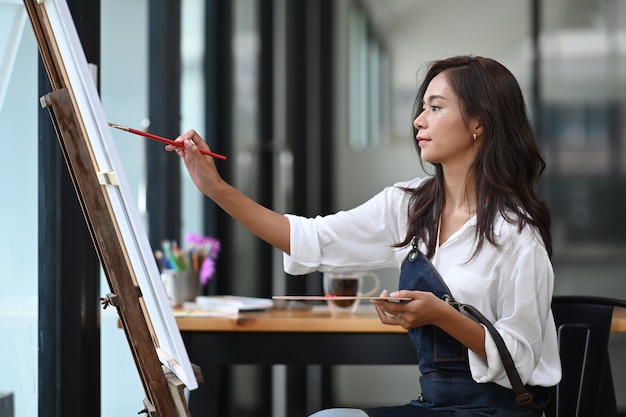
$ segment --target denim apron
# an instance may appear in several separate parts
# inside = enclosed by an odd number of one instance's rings
[[[373,408],[364,410],[370,417],[454,416],[459,417],[521,417],[542,416],[542,411],[533,412],[517,404],[512,390],[493,383],[476,383],[471,376],[467,348],[437,326],[426,325],[409,329],[408,333],[417,350],[417,358],[421,375],[420,384],[422,392],[418,398],[402,406]],[[452,295],[434,267],[426,257],[415,247],[402,264],[399,289],[426,291],[431,292],[444,300]]]

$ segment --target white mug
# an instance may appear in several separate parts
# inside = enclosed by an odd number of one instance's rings
[[[375,274],[371,272],[351,272],[347,273],[325,273],[323,282],[324,288],[324,295],[330,299],[326,301],[333,314],[345,313],[352,314],[356,312],[358,308],[360,300],[332,300],[332,296],[353,296],[357,297],[374,295],[378,290],[380,283],[379,277]],[[369,288],[365,284],[370,283]]]
[[[194,270],[183,270],[179,271],[175,270],[165,270],[161,272],[161,276],[166,294],[172,307],[181,307],[184,302],[194,302],[199,292],[199,272]]]

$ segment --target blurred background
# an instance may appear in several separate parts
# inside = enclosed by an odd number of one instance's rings
[[[249,196],[278,211],[313,216],[353,207],[392,183],[424,174],[413,149],[411,130],[413,100],[427,61],[459,54],[484,55],[500,61],[514,73],[521,85],[548,166],[539,190],[552,208],[556,294],[585,294],[626,299],[626,0],[439,0],[114,0],[85,2],[69,0],[89,62],[96,64],[101,101],[109,121],[172,138],[193,127],[219,152],[229,156],[217,165],[223,176]],[[98,298],[108,293],[45,109],[40,108],[38,98],[50,91],[30,25],[19,0],[0,0],[2,62],[0,68],[0,135],[6,144],[1,155],[0,251],[6,258],[0,265],[0,392],[12,396],[15,416],[134,416],[143,406],[143,389],[114,309],[102,310]],[[303,278],[284,275],[281,255],[232,221],[194,188],[174,155],[161,151],[163,146],[120,132],[112,133],[152,245],[158,247],[162,239],[180,240],[188,231],[217,237],[223,243],[216,274],[204,293],[268,297],[274,294],[321,294],[321,280],[317,273]],[[363,406],[402,404],[419,393],[417,368],[404,366],[340,366],[329,369],[237,366],[228,372],[226,386],[210,388],[225,395],[229,416],[302,416],[309,412],[305,400],[305,379],[322,374],[331,380],[333,406]],[[619,411],[626,414],[626,337],[613,333],[610,350]],[[397,271],[379,271],[386,289],[397,287]],[[282,403],[272,402],[271,381],[282,380]]]

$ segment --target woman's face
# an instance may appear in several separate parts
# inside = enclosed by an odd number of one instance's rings
[[[424,95],[423,110],[414,121],[414,126],[418,131],[416,136],[421,152],[421,157],[425,162],[447,165],[461,164],[465,167],[469,166],[475,155],[476,148],[472,134],[462,117],[460,103],[456,95],[449,86],[444,72],[439,74],[431,80]]]

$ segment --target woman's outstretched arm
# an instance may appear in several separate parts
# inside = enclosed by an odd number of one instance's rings
[[[192,129],[179,136],[175,141],[183,143],[184,147],[169,145],[164,148],[168,151],[175,151],[182,159],[194,183],[199,190],[213,201],[232,217],[253,233],[273,246],[290,255],[290,227],[288,219],[282,214],[273,211],[257,203],[223,180],[219,174],[212,158],[201,153],[198,149],[210,150],[208,146],[197,132]]]

